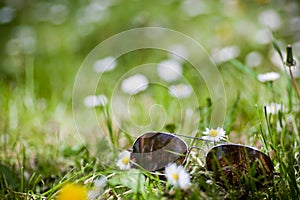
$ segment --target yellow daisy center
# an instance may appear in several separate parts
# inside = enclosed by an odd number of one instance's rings
[[[130,159],[129,157],[126,157],[122,159],[122,163],[125,165],[127,165],[129,163]]]
[[[212,137],[216,137],[218,135],[218,131],[216,130],[211,130],[209,133],[210,136]]]
[[[173,176],[174,179],[177,180],[179,179],[177,178],[179,178],[177,173],[174,173]]]

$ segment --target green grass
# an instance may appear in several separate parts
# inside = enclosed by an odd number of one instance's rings
[[[288,12],[282,2],[247,1],[225,7],[225,3],[220,1],[211,1],[205,5],[209,8],[206,13],[195,16],[187,16],[182,9],[180,1],[159,2],[121,1],[108,8],[109,15],[101,20],[87,22],[81,26],[78,21],[85,16],[79,11],[89,2],[79,1],[55,1],[69,8],[66,20],[60,24],[43,21],[36,17],[38,2],[31,1],[16,9],[14,18],[11,22],[0,25],[0,81],[0,199],[55,199],[60,188],[67,182],[83,184],[88,188],[92,188],[92,183],[88,181],[103,176],[107,177],[108,183],[99,199],[273,199],[297,199],[299,195],[300,179],[299,171],[300,163],[300,122],[299,101],[288,73],[281,71],[270,61],[269,54],[284,51],[287,44],[297,42],[299,33],[291,28],[288,22],[299,16],[298,12]],[[205,169],[205,151],[214,145],[200,141],[185,139],[188,144],[205,150],[195,150],[188,158],[185,168],[190,173],[192,186],[186,191],[174,187],[165,180],[154,174],[141,170],[122,171],[117,168],[116,163],[118,153],[131,147],[134,141],[144,130],[141,126],[149,125],[148,129],[175,132],[189,136],[196,128],[199,132],[198,137],[209,126],[212,108],[210,96],[204,80],[195,75],[195,71],[188,62],[184,63],[184,76],[192,86],[197,99],[190,98],[179,100],[170,96],[166,88],[151,84],[146,91],[131,97],[127,104],[128,97],[120,91],[116,91],[115,99],[111,96],[115,85],[125,73],[137,66],[147,63],[157,63],[169,57],[166,52],[148,49],[128,53],[118,58],[118,65],[114,71],[105,73],[95,91],[106,95],[109,101],[116,100],[120,102],[120,107],[114,108],[109,105],[93,110],[102,133],[86,120],[86,130],[78,134],[74,120],[72,102],[73,88],[77,72],[81,64],[91,50],[102,41],[122,31],[145,26],[157,26],[169,28],[184,33],[196,40],[210,53],[216,48],[232,45],[240,46],[240,53],[235,59],[218,64],[218,69],[222,76],[226,93],[227,106],[224,126],[229,142],[246,144],[257,147],[272,158],[275,169],[273,180],[263,187],[256,187],[251,178],[245,180],[245,184],[240,185],[220,184],[215,181],[212,173]],[[267,9],[274,9],[282,18],[282,27],[272,32],[276,39],[265,44],[255,43],[254,36],[256,31],[263,28],[256,20],[260,12]],[[17,34],[20,27],[26,27],[34,32],[35,52],[27,52],[22,49],[16,54],[9,53],[8,44]],[[262,56],[262,63],[256,68],[249,68],[245,62],[246,55],[252,51],[258,51]],[[257,79],[257,74],[270,71],[278,71],[281,77],[272,83],[260,83]],[[275,114],[266,114],[265,107],[272,102],[283,104],[285,109]],[[132,113],[130,118],[120,115],[116,120],[116,111],[126,115],[127,110],[121,103],[126,104]],[[154,69],[147,71],[139,70],[153,79],[158,79]],[[294,48],[294,57],[298,59],[300,55],[299,48]],[[85,119],[86,108],[81,109],[82,119]],[[81,86],[88,87],[89,76]],[[287,3],[298,3],[292,0]],[[159,81],[166,86],[167,82]],[[144,7],[150,8],[143,12]],[[0,7],[6,4],[0,2]]]

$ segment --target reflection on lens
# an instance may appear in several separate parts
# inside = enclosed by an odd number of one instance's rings
[[[206,166],[208,171],[213,171],[215,179],[223,183],[228,183],[232,185],[243,184],[246,179],[244,178],[252,178],[256,185],[260,185],[267,181],[271,180],[273,176],[274,167],[270,157],[258,150],[252,147],[242,145],[234,144],[222,144],[214,147],[209,151],[206,157]]]
[[[174,163],[181,164],[184,162],[188,149],[187,144],[181,139],[172,134],[159,132],[150,132],[144,134],[137,139],[134,143],[132,148],[131,159],[134,163],[137,163],[133,167],[139,166],[143,168],[148,171],[154,171],[163,170],[165,166],[166,166],[170,163]]]

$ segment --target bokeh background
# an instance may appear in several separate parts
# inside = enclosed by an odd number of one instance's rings
[[[162,1],[116,0],[76,0],[72,1],[62,0],[45,1],[27,0],[1,0],[0,6],[0,108],[1,160],[18,169],[21,155],[27,155],[29,165],[28,174],[38,169],[43,172],[43,177],[50,177],[55,170],[42,170],[47,166],[62,169],[75,161],[65,160],[71,152],[81,152],[82,146],[76,135],[72,111],[72,94],[76,74],[85,58],[96,45],[108,38],[123,31],[135,28],[152,26],[168,28],[186,34],[202,45],[215,63],[222,75],[227,96],[228,114],[224,128],[228,131],[233,142],[251,143],[249,139],[257,130],[251,120],[256,116],[255,105],[263,106],[277,100],[292,107],[293,102],[286,98],[292,89],[287,89],[287,77],[281,59],[271,43],[275,38],[284,53],[287,44],[292,44],[295,58],[300,59],[300,2],[296,0],[214,0],[210,1],[198,0],[166,0]],[[167,53],[141,51],[120,57],[114,70],[107,73],[107,77],[102,79],[104,89],[99,91],[109,99],[117,76],[141,64],[151,62],[160,62],[166,59]],[[281,73],[281,78],[269,86],[260,82],[250,74],[270,72],[271,71]],[[204,83],[200,81],[198,94],[200,106],[206,105],[209,95]],[[121,134],[117,138],[118,147],[125,148],[129,146],[131,139],[124,139]],[[168,122],[169,130],[177,129],[172,117]],[[231,62],[235,58],[246,68],[239,68]],[[100,120],[100,125],[107,126],[105,113]],[[193,73],[186,70],[184,75],[193,81]],[[165,96],[154,90],[157,99],[162,100]],[[83,144],[96,142],[83,137]],[[300,74],[296,67],[294,74],[297,80]],[[137,116],[138,121],[148,120]],[[105,145],[105,141],[97,146]],[[146,101],[144,96],[139,96]],[[104,112],[100,107],[99,112]],[[166,101],[163,105],[168,106]],[[105,131],[109,131],[106,126]]]
[[[172,0],[162,1],[124,1],[116,0],[82,1],[31,1],[11,0],[1,2],[0,18],[1,38],[0,54],[1,70],[0,76],[1,80],[1,128],[2,132],[23,131],[22,137],[29,135],[31,139],[31,130],[25,130],[28,124],[39,129],[53,129],[57,128],[60,133],[69,131],[68,124],[72,124],[72,117],[63,116],[70,114],[71,108],[73,86],[76,74],[83,60],[94,47],[109,37],[126,30],[139,27],[151,26],[169,28],[183,33],[193,38],[204,47],[217,65],[222,73],[229,100],[237,97],[237,93],[241,93],[242,99],[246,101],[249,97],[248,93],[253,93],[257,103],[265,103],[270,100],[264,96],[269,94],[261,91],[258,83],[250,77],[233,67],[229,60],[235,58],[258,73],[273,71],[281,71],[283,66],[278,55],[272,45],[272,33],[277,39],[283,51],[287,44],[292,44],[296,59],[300,54],[299,31],[300,27],[299,6],[299,1],[269,1],[265,0],[247,1],[230,0],[226,1],[198,1],[194,0],[178,1]],[[149,61],[149,55],[142,57],[142,53],[137,53],[120,60],[116,71],[124,70],[124,66],[135,66]],[[154,61],[160,62],[166,56],[153,53]],[[47,118],[50,122],[46,124],[42,123],[42,118]],[[109,88],[111,77],[107,79],[107,88]],[[206,93],[202,99],[208,98]],[[300,76],[297,70],[295,76]]]

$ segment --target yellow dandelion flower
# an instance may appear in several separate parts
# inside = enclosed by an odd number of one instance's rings
[[[82,186],[74,184],[69,183],[69,184],[64,185],[60,191],[59,191],[58,195],[57,200],[87,200],[87,189]]]

